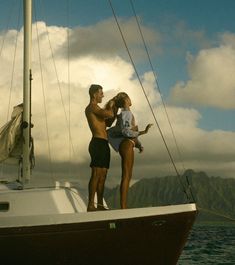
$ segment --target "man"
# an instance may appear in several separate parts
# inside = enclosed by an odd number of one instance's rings
[[[105,210],[103,203],[104,184],[105,184],[106,177],[110,162],[110,149],[108,144],[106,128],[108,124],[110,127],[115,118],[116,113],[113,109],[115,104],[113,100],[109,101],[104,109],[100,108],[97,104],[101,103],[104,96],[102,88],[100,85],[92,84],[89,89],[90,101],[89,105],[86,107],[85,112],[88,123],[92,134],[92,138],[89,145],[89,152],[91,157],[91,161],[90,165],[91,169],[91,178],[89,182],[89,199],[88,204],[87,211]],[[95,193],[97,193],[97,208],[95,207],[94,202]]]

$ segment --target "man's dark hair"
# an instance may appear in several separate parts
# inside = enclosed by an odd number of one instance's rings
[[[94,95],[99,89],[103,89],[102,86],[101,86],[97,84],[92,84],[89,89],[89,94],[92,99]]]

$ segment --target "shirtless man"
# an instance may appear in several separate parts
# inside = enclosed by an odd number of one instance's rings
[[[90,165],[91,169],[91,177],[89,183],[89,199],[88,204],[87,211],[104,210],[106,209],[103,204],[103,200],[104,186],[106,177],[110,162],[110,149],[108,144],[106,128],[107,125],[110,126],[116,115],[113,110],[114,106],[114,101],[110,100],[106,105],[105,109],[100,108],[97,104],[101,103],[104,96],[101,85],[92,84],[89,89],[90,101],[89,105],[86,107],[85,112],[88,123],[92,134],[92,138],[89,145],[89,152],[91,157],[91,161]],[[97,193],[97,208],[95,207],[94,202],[95,193]]]

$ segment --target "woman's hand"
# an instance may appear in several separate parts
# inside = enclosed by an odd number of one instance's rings
[[[145,133],[148,133],[149,129],[154,125],[152,124],[148,124],[145,129]]]
[[[140,131],[139,130],[139,135],[147,134],[149,130],[153,125],[154,124],[148,124],[145,129],[146,130]]]
[[[113,117],[105,120],[105,122],[107,127],[111,127],[111,126],[116,118],[117,116],[118,108],[116,106],[115,101],[116,100],[112,99],[110,100],[106,103],[105,108],[106,109],[110,111],[112,111],[113,115]]]

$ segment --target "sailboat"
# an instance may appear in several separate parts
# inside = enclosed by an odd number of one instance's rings
[[[197,214],[196,203],[155,207],[91,212],[87,212],[85,201],[82,194],[68,183],[62,186],[58,183],[49,188],[32,187],[26,183],[30,183],[31,168],[30,154],[32,154],[31,121],[31,65],[31,36],[32,14],[32,0],[24,0],[24,59],[23,110],[22,114],[23,146],[22,176],[17,183],[1,183],[0,191],[0,265],[27,264],[33,265],[42,264],[55,265],[53,264],[80,265],[96,264],[103,265],[147,265],[162,264],[166,265],[176,264],[187,240],[189,233]]]

